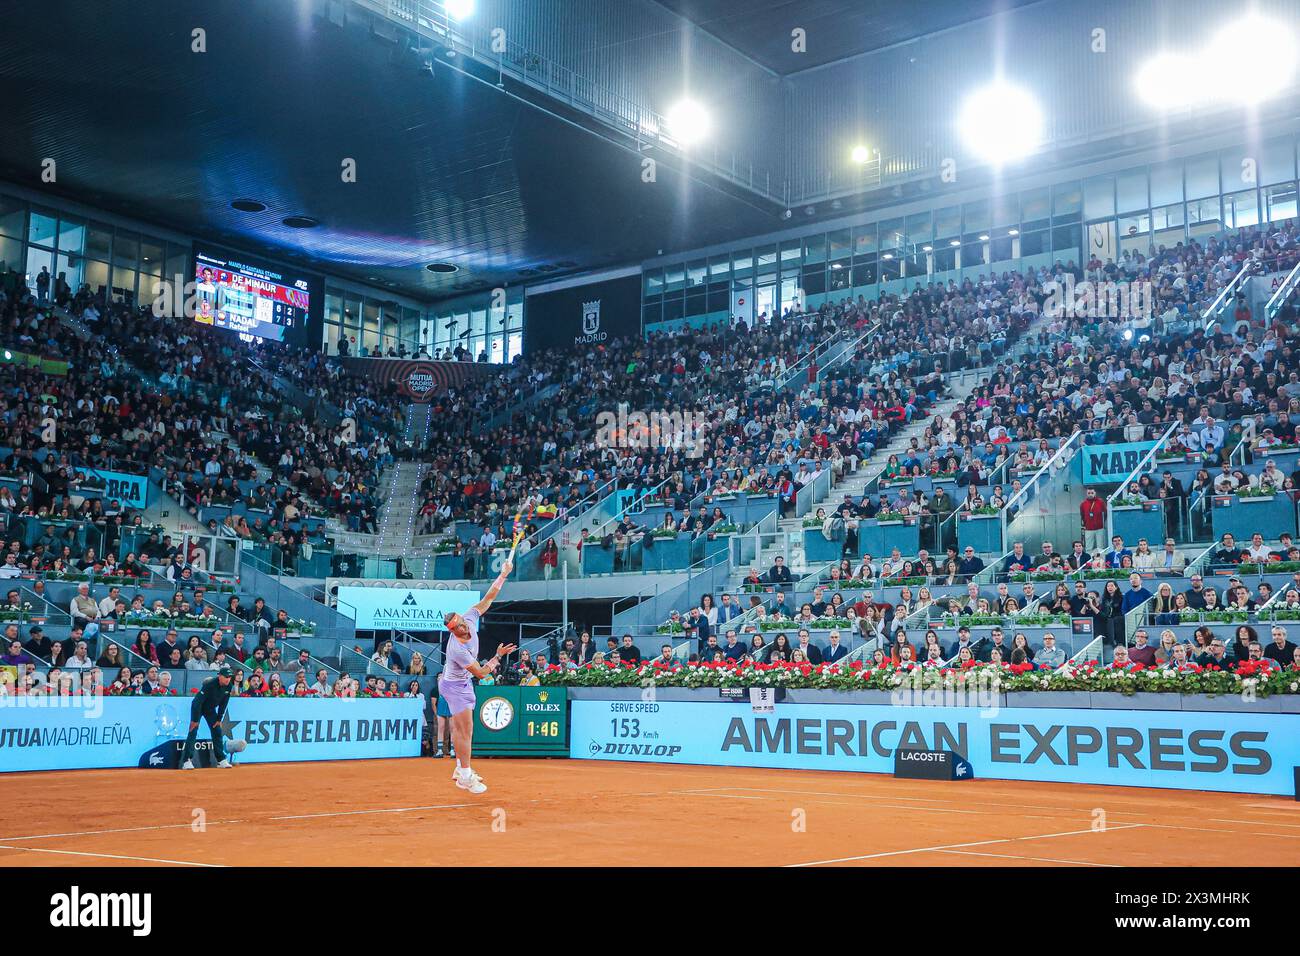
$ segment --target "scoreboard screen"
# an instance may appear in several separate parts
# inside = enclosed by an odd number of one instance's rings
[[[233,332],[246,339],[283,341],[287,336],[300,337],[307,324],[312,305],[314,279],[304,275],[290,275],[271,265],[208,251],[195,251],[195,321]]]

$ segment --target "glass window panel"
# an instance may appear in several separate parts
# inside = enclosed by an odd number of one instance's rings
[[[1222,231],[1222,222],[1219,197],[1187,202],[1187,211],[1188,235],[1190,239],[1200,239]]]
[[[1116,211],[1114,194],[1115,184],[1114,177],[1108,176],[1101,176],[1087,180],[1084,185],[1084,193],[1083,216],[1087,222],[1114,216]]]
[[[987,231],[992,225],[990,209],[990,204],[988,200],[981,200],[976,202],[966,203],[963,207],[963,232],[968,233],[982,231]]]
[[[990,243],[990,262],[1004,262],[1014,258],[1014,239],[1008,236],[1006,237],[995,237]]]
[[[961,230],[961,210],[959,206],[952,206],[937,210],[934,219],[934,235],[936,239],[945,240],[957,237]]]
[[[88,226],[85,252],[89,258],[109,260],[112,238],[111,227],[92,223]]]
[[[729,279],[730,273],[730,260],[728,256],[723,255],[714,257],[710,260],[709,265],[710,279],[714,278]]]
[[[1259,173],[1259,182],[1265,186],[1296,179],[1296,158],[1295,141],[1288,137],[1267,142],[1262,146]]]
[[[1253,189],[1249,189],[1223,196],[1224,222],[1230,228],[1241,228],[1255,225],[1259,223],[1259,213],[1257,192]]]
[[[828,233],[828,258],[833,261],[842,259],[851,255],[851,233],[849,229]]]
[[[19,239],[0,236],[0,274],[12,269],[19,271],[23,270],[22,256],[23,242]]]
[[[92,293],[99,294],[106,291],[109,283],[109,265],[105,262],[94,260],[87,260],[85,264],[85,274],[84,281],[90,288]]]
[[[164,245],[162,241],[144,237],[141,243],[140,252],[141,259],[140,266],[141,271],[154,275],[160,275],[163,267],[163,253]]]
[[[172,280],[176,275],[187,276],[191,265],[189,261],[190,257],[190,248],[183,246],[169,243],[167,247],[167,256],[165,270],[165,275]]]
[[[115,266],[133,268],[138,264],[139,246],[139,238],[137,234],[119,231],[115,234],[112,261]]]
[[[905,232],[911,242],[924,244],[933,238],[931,216],[929,212],[913,214],[906,217],[905,226]]]
[[[129,269],[118,266],[114,266],[112,276],[112,294],[115,299],[119,299],[129,305],[135,302],[135,291],[136,273],[134,269]]]
[[[679,292],[685,287],[685,270],[684,265],[678,265],[666,267],[665,272],[665,293]]]
[[[797,239],[783,241],[781,247],[780,258],[783,268],[788,264],[793,264],[797,265],[801,256],[802,248],[801,240]]]
[[[1264,191],[1266,206],[1266,214],[1268,222],[1279,222],[1297,216],[1297,189],[1295,181],[1266,187]]]
[[[1124,217],[1119,220],[1120,252],[1131,251],[1147,254],[1151,242],[1150,232],[1151,228],[1151,216],[1146,214],[1136,216]]]
[[[757,249],[757,266],[761,269],[768,267],[774,267],[776,263],[777,250],[775,246],[768,246]],[[768,271],[775,271],[769,268]]]
[[[1171,205],[1157,208],[1152,213],[1153,225],[1156,230],[1161,230],[1173,227],[1181,227],[1185,222],[1183,205],[1182,202]]]
[[[52,253],[32,246],[28,246],[27,255],[27,265],[25,273],[27,287],[35,294],[37,287],[37,277],[43,269],[50,271],[52,277],[54,265]],[[50,295],[53,291],[53,283],[51,278]]]
[[[751,250],[739,250],[733,253],[733,279],[742,279],[751,277],[753,274],[753,259]]]
[[[1181,203],[1183,199],[1183,165],[1180,161],[1152,165],[1150,172],[1150,184],[1151,202],[1153,206]]]
[[[0,195],[0,234],[19,239],[23,238],[26,216],[26,204],[20,200],[6,195]]]
[[[1219,164],[1217,156],[1211,154],[1186,161],[1186,194],[1188,199],[1200,199],[1211,196],[1216,196],[1220,193],[1219,180]]]
[[[826,261],[826,238],[824,234],[817,234],[806,239],[804,258],[805,263],[820,263]]]
[[[904,240],[903,229],[904,225],[903,220],[899,218],[880,223],[880,249],[885,250],[891,250],[896,251],[902,247]]]
[[[61,217],[59,223],[58,246],[59,251],[76,255],[84,252],[86,227],[84,222],[80,220]]]
[[[1018,226],[1020,220],[1019,201],[1018,193],[994,196],[991,202],[991,226],[1001,231],[1009,227]]]
[[[1047,186],[1036,189],[1028,190],[1021,193],[1021,220],[1024,225],[1049,219],[1051,207],[1050,200],[1050,192]]]
[[[57,232],[57,218],[53,212],[40,211],[33,209],[30,217],[28,231],[28,241],[45,246],[53,246]]]
[[[1116,179],[1117,211],[1123,213],[1146,211],[1150,205],[1147,173],[1145,168],[1119,173]]]
[[[1052,213],[1053,217],[1072,216],[1079,214],[1084,207],[1083,190],[1078,182],[1056,184],[1052,189]]]
[[[852,282],[853,286],[858,288],[866,286],[875,285],[877,264],[873,261],[859,264],[855,262],[852,271]]]
[[[1046,229],[1022,234],[1020,238],[1020,257],[1036,256],[1049,251],[1049,235]]]
[[[1258,149],[1241,147],[1223,150],[1220,154],[1222,191],[1239,191],[1249,187],[1254,187],[1259,181],[1259,165],[1260,153]]]
[[[646,296],[658,295],[662,293],[664,284],[664,273],[662,269],[647,270],[644,274],[644,292]]]
[[[854,228],[854,236],[855,256],[862,256],[872,254],[877,251],[877,227],[875,223]]]
[[[691,288],[704,285],[707,277],[707,264],[705,260],[700,260],[689,263],[686,268],[686,280],[687,288]]]

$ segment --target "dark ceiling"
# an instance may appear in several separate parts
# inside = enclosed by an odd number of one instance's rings
[[[604,139],[438,63],[432,72],[393,35],[375,36],[359,24],[338,25],[316,16],[312,0],[245,0],[215,4],[193,0],[63,0],[56,4],[10,4],[0,34],[0,97],[5,105],[5,135],[0,138],[0,175],[14,182],[221,242],[426,299],[642,259],[776,228],[781,211],[743,193],[694,180],[660,163],[656,183],[642,182],[640,157]],[[229,203],[240,198],[258,199],[269,207],[261,213],[236,212]],[[314,229],[291,229],[280,221],[295,214],[320,220]],[[433,275],[423,267],[441,259],[460,266],[453,275]],[[205,28],[207,53],[191,52],[191,29]],[[41,184],[43,159],[57,160],[57,182]],[[356,160],[356,182],[343,182],[341,163]]]
[[[1042,0],[874,0],[656,0],[661,4],[778,75],[789,74],[905,42]],[[792,51],[792,31],[797,28],[805,30],[806,52]]]

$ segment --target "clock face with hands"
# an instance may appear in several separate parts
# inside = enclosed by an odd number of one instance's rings
[[[485,728],[495,731],[501,730],[509,726],[514,717],[514,708],[504,697],[491,697],[482,704],[479,714],[480,720]]]

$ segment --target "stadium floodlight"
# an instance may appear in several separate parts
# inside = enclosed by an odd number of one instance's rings
[[[701,105],[692,99],[685,98],[675,103],[666,116],[670,136],[683,146],[689,146],[707,137],[711,126],[710,117]]]
[[[466,19],[474,13],[476,5],[476,0],[444,0],[444,7],[447,14],[450,18],[458,21]]]
[[[1222,97],[1244,104],[1259,103],[1276,95],[1290,86],[1296,72],[1297,48],[1295,34],[1282,23],[1253,13],[1230,22],[1211,39],[1204,61],[1216,65],[1215,73],[1222,85]]]
[[[968,149],[981,159],[994,165],[1000,165],[1029,155],[1042,143],[1044,122],[1042,111],[1036,99],[1025,90],[1000,80],[972,93],[964,102],[959,117],[959,128]]]
[[[1200,69],[1194,57],[1167,52],[1156,55],[1144,63],[1137,73],[1135,83],[1138,94],[1149,106],[1161,109],[1181,109],[1204,101],[1211,95],[1206,78],[1207,71]]]
[[[872,152],[865,146],[859,145],[852,148],[851,157],[853,162],[860,165],[868,162]]]

